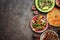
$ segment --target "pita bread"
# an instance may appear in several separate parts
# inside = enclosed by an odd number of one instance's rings
[[[49,13],[48,11],[47,17],[47,20],[49,24],[53,26],[58,27],[60,26],[60,9],[56,8],[52,9]]]

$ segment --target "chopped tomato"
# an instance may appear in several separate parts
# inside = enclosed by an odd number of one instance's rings
[[[33,19],[34,21],[38,20],[38,17],[36,15]]]

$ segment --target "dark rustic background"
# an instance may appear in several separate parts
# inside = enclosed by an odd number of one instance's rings
[[[34,34],[29,25],[29,23],[32,17],[35,16],[33,15],[33,11],[31,10],[31,8],[34,3],[34,0],[0,0],[0,40],[33,40],[33,35]],[[60,34],[60,30],[57,30],[58,34]],[[56,30],[56,28],[54,30]],[[52,28],[53,29],[53,28]]]
[[[31,29],[30,30],[29,22],[33,15],[32,16],[33,12],[31,10],[31,6],[33,5],[33,1],[35,0],[0,0],[0,40],[32,40],[32,35],[33,33]]]

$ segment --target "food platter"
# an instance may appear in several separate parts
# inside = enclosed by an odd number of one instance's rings
[[[32,29],[34,29],[32,30],[38,33],[40,33],[44,31],[48,28],[48,23],[45,17],[46,16],[40,15],[35,15],[31,20],[30,24]]]
[[[60,16],[59,16],[60,14],[59,13],[60,13],[60,7],[57,5],[55,0],[43,0],[43,1],[42,0],[35,0],[35,5],[34,6],[32,6],[33,14],[35,15],[31,18],[31,21],[30,21],[30,26],[33,32],[34,31],[35,33],[40,33],[42,36],[46,31],[50,30],[55,33],[55,34],[58,35],[58,39],[57,40],[60,40],[59,38],[60,38],[58,33],[57,33],[58,30],[60,30],[60,29],[57,29],[60,28]],[[36,17],[40,15],[41,16],[42,15],[45,17],[46,20],[45,22],[46,22],[46,26],[44,27],[44,26],[42,26],[42,23],[44,20],[41,22],[41,19],[39,19],[39,17]],[[40,7],[39,8],[38,1],[41,1],[42,3],[40,3]],[[47,7],[50,7],[50,5],[52,5],[51,8],[47,8]],[[51,2],[52,1],[52,4],[49,3],[47,2]],[[47,9],[46,11],[45,9]],[[33,26],[33,24],[35,25]],[[42,29],[44,27],[44,29]],[[41,10],[44,9],[44,10]],[[42,30],[39,29],[42,29]],[[55,40],[55,39],[52,39]],[[40,8],[40,7],[42,7]],[[36,20],[36,19],[38,19]],[[38,20],[40,20],[38,21]],[[44,30],[42,31],[42,30]],[[58,3],[58,2],[57,2]],[[48,3],[48,4],[47,3]],[[42,5],[43,4],[43,5]],[[55,18],[56,17],[56,18]],[[51,26],[51,27],[50,27]],[[43,40],[43,39],[42,39]]]

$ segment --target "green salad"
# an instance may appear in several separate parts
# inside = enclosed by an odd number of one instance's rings
[[[32,27],[36,30],[34,31],[39,31],[43,30],[46,26],[47,25],[45,17],[42,15],[38,15],[40,16],[35,16],[32,20]]]
[[[35,1],[37,9],[41,11],[46,12],[47,10],[47,12],[51,10],[54,6],[55,4],[55,0],[36,0],[36,3]]]
[[[44,10],[46,10],[52,7],[53,2],[50,0],[39,0],[38,3],[39,7]]]

